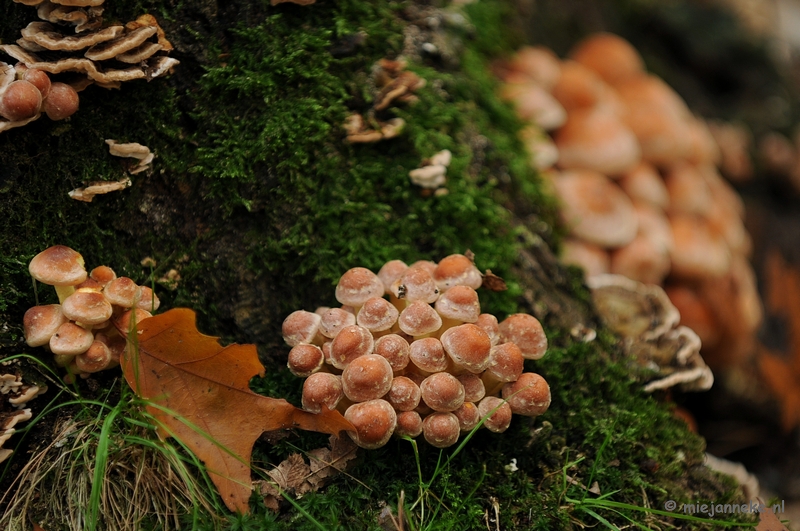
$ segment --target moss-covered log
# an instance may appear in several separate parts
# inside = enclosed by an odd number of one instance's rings
[[[347,0],[302,6],[261,1],[154,0],[130,2],[107,1],[105,21],[129,21],[146,12],[158,17],[181,63],[168,78],[130,82],[110,91],[94,86],[81,93],[81,110],[63,123],[42,119],[0,135],[0,343],[3,355],[47,355],[25,347],[21,331],[22,314],[37,299],[26,264],[39,251],[58,242],[80,250],[89,266],[106,264],[140,282],[154,282],[164,307],[188,306],[198,311],[200,329],[230,341],[256,343],[269,374],[252,388],[299,403],[299,384],[284,368],[288,349],[281,342],[280,323],[291,310],[334,304],[333,285],[344,270],[357,265],[377,269],[385,261],[398,258],[408,262],[472,250],[478,266],[506,278],[508,292],[480,294],[485,310],[499,315],[525,310],[543,320],[552,346],[548,356],[529,367],[545,376],[554,392],[549,413],[533,421],[517,419],[503,436],[479,432],[429,487],[425,525],[443,529],[478,529],[497,518],[501,529],[570,529],[578,521],[599,524],[577,501],[584,492],[569,482],[596,483],[617,502],[661,508],[665,501],[734,500],[738,490],[703,467],[703,442],[671,415],[668,405],[644,394],[610,334],[584,345],[568,334],[575,324],[598,327],[578,272],[562,268],[553,257],[555,212],[516,135],[520,127],[511,110],[497,99],[489,62],[520,43],[513,4],[493,0],[442,10],[427,3]],[[401,490],[411,500],[435,468],[440,451],[420,445],[421,478],[411,443],[398,439],[379,451],[366,452],[351,473],[297,502],[303,510],[330,529],[374,529],[384,503],[394,505]],[[374,114],[374,119],[404,118],[406,126],[400,137],[365,146],[346,142],[343,126],[348,113],[367,113],[377,96],[372,66],[380,59],[403,55],[426,84],[414,105],[399,104]],[[89,181],[121,179],[125,172],[120,160],[109,155],[104,139],[143,143],[157,153],[152,172],[133,176],[133,187],[80,204],[66,194]],[[237,520],[243,529],[313,529],[314,521],[289,504],[274,516],[254,497],[251,516],[192,523],[201,530]],[[445,194],[429,194],[409,183],[408,172],[443,148],[453,152]],[[306,450],[322,445],[319,436],[304,435],[256,447],[257,467],[280,461],[297,447]],[[35,14],[32,8],[4,0],[0,4],[0,40],[12,43]],[[23,440],[2,481],[5,486],[25,463],[26,452],[47,441],[46,418]],[[611,522],[665,522],[697,528],[666,516],[623,509],[601,513]],[[94,398],[115,385],[109,374],[80,383],[80,393]],[[46,516],[46,530],[61,526],[46,507],[30,507],[33,518]],[[172,268],[181,276],[176,283],[158,281]],[[53,302],[54,294],[38,286],[38,301]],[[141,264],[146,256],[155,259],[155,269]],[[419,523],[419,504],[409,516]],[[507,471],[513,459],[518,471]]]

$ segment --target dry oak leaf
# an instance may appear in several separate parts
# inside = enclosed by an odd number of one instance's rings
[[[338,411],[326,411],[320,414],[313,414],[299,409],[285,401],[256,394],[249,389],[249,380],[256,375],[264,375],[265,369],[258,360],[256,346],[233,344],[223,348],[214,337],[203,335],[196,328],[194,311],[183,308],[178,308],[142,321],[137,326],[138,349],[129,347],[121,360],[124,376],[135,393],[155,404],[146,408],[157,421],[160,438],[175,437],[203,461],[226,506],[231,510],[246,513],[251,492],[250,462],[253,444],[263,432],[280,429],[295,428],[332,434],[355,429]]]
[[[756,528],[756,531],[789,531],[789,529],[785,526],[783,524],[773,511],[771,507],[765,507],[759,514],[759,522]]]

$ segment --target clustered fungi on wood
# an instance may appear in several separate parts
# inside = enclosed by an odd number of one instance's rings
[[[129,330],[132,318],[137,323],[151,316],[161,303],[150,287],[138,285],[129,277],[118,277],[109,266],[97,266],[87,274],[83,258],[77,251],[62,245],[56,245],[41,252],[32,259],[29,265],[29,272],[36,281],[55,287],[60,304],[40,305],[30,308],[24,315],[23,324],[26,343],[32,347],[44,347],[53,353],[56,364],[67,369],[65,381],[72,382],[75,376],[86,378],[90,374],[119,365],[119,359],[126,346],[126,341],[117,330]]]
[[[282,329],[284,339],[290,347],[288,369],[304,379],[302,405],[307,411],[318,412],[324,407],[341,410],[358,431],[352,436],[359,446],[370,449],[385,445],[392,435],[424,438],[435,447],[447,447],[456,443],[460,435],[475,428],[479,423],[494,432],[504,432],[510,425],[512,413],[534,417],[546,412],[550,402],[549,386],[539,374],[523,372],[524,359],[540,359],[546,352],[547,340],[539,321],[527,314],[513,314],[500,323],[492,314],[481,313],[477,290],[482,284],[481,274],[468,257],[456,254],[438,262],[420,261],[409,266],[396,259],[385,264],[377,275],[366,268],[354,267],[342,276],[335,290],[341,308],[320,307],[314,312],[299,310],[287,316]]]
[[[643,388],[647,392],[678,387],[684,391],[704,391],[710,389],[714,381],[713,373],[700,354],[701,339],[690,327],[678,325],[682,317],[661,286],[644,284],[621,275],[603,274],[591,277],[588,282],[598,314],[607,326],[621,337],[623,348],[645,368],[653,371],[653,375]]]
[[[683,323],[699,333],[708,362],[718,366],[737,363],[753,351],[756,330],[761,320],[761,305],[748,259],[752,245],[743,223],[744,208],[741,199],[717,171],[721,160],[720,148],[705,121],[693,115],[679,96],[662,80],[646,72],[639,53],[619,36],[598,33],[577,44],[565,61],[546,48],[525,48],[499,69],[504,80],[503,95],[514,103],[520,116],[531,124],[525,136],[535,164],[544,173],[562,204],[561,215],[571,234],[563,246],[563,261],[584,267],[588,276],[614,272],[645,283],[666,284],[666,291],[681,313]]]
[[[78,93],[93,83],[106,88],[119,88],[121,82],[137,79],[151,80],[169,72],[179,61],[166,55],[173,48],[153,15],[144,15],[124,26],[120,25],[103,26],[102,13],[103,0],[14,0],[35,7],[40,21],[34,21],[21,31],[22,37],[14,44],[1,44],[0,50],[19,62],[13,67],[0,62],[0,131],[24,125],[40,116],[43,111],[53,120],[64,119],[77,111],[79,103]],[[38,104],[29,84],[33,84],[42,96]],[[48,74],[59,77],[51,83]]]
[[[16,360],[0,362],[0,462],[4,461],[12,454],[12,450],[2,447],[16,431],[15,427],[18,423],[26,421],[33,417],[31,409],[25,407],[30,401],[47,390],[46,386],[35,385],[25,381],[21,370]]]
[[[406,103],[413,104],[418,98],[412,93],[425,86],[426,81],[412,72],[405,70],[406,62],[402,59],[393,60],[382,59],[373,67],[372,80],[375,88],[374,101],[365,116],[359,113],[354,113],[348,116],[344,125],[347,141],[351,143],[372,143],[396,137],[401,133],[405,125],[405,121],[399,117],[383,119],[379,118],[380,114],[396,103]]]

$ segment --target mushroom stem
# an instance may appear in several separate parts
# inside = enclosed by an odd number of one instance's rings
[[[54,286],[57,295],[60,303],[64,304],[63,303],[65,299],[75,292],[75,286]]]
[[[493,374],[489,371],[484,371],[481,375],[481,380],[483,381],[485,388],[485,396],[495,396],[501,391],[504,384],[507,383],[500,380]]]

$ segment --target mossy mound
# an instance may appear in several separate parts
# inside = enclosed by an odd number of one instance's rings
[[[480,295],[485,309],[500,316],[519,310],[535,312],[545,322],[553,347],[547,357],[529,368],[546,376],[554,392],[551,411],[532,422],[519,418],[503,436],[479,432],[429,487],[425,520],[432,529],[481,528],[497,517],[502,528],[568,529],[575,520],[594,523],[572,500],[580,491],[564,481],[594,482],[615,501],[660,507],[666,499],[726,501],[736,495],[734,488],[702,467],[702,440],[688,433],[663,404],[643,394],[611,338],[589,345],[572,343],[567,325],[574,310],[584,323],[593,323],[579,276],[558,266],[547,248],[555,218],[553,203],[543,193],[516,133],[520,127],[511,109],[497,100],[487,62],[519,42],[507,22],[514,14],[511,4],[493,0],[468,6],[466,14],[429,20],[434,7],[404,2],[321,2],[309,7],[242,0],[225,4],[201,1],[108,3],[105,19],[127,21],[146,11],[158,16],[182,61],[173,76],[148,83],[129,82],[116,92],[91,87],[82,93],[81,110],[65,123],[40,120],[0,136],[0,229],[5,247],[0,263],[0,344],[5,355],[29,352],[21,338],[21,317],[35,297],[25,266],[34,254],[57,242],[80,250],[89,265],[107,264],[140,282],[155,281],[164,307],[188,306],[198,311],[200,330],[232,341],[257,343],[270,375],[252,383],[256,390],[298,402],[299,384],[283,367],[287,350],[280,339],[280,323],[291,310],[334,304],[333,287],[340,274],[353,265],[376,268],[395,257],[410,262],[473,250],[478,266],[507,278],[508,292]],[[297,503],[312,517],[331,529],[374,529],[383,503],[394,504],[401,489],[412,504],[420,482],[430,478],[441,453],[421,444],[419,478],[411,443],[397,440],[380,451],[366,452],[355,469]],[[407,125],[401,137],[370,145],[348,145],[342,125],[349,112],[366,112],[376,95],[370,70],[378,59],[409,54],[409,68],[428,81],[413,106],[393,106],[378,117],[403,117]],[[130,189],[83,204],[69,199],[66,192],[91,180],[117,180],[124,174],[121,162],[107,155],[106,138],[145,144],[157,154],[154,173],[136,176]],[[275,516],[254,498],[252,515],[192,524],[196,528],[289,529],[314,528],[314,521],[291,505]],[[410,184],[407,172],[442,148],[453,152],[445,195],[431,195]],[[317,435],[305,434],[274,445],[256,444],[256,464],[276,463],[297,448],[311,449],[323,442]],[[0,39],[10,43],[33,14],[30,8],[9,2],[0,7]],[[602,516],[619,525],[658,517],[625,510]],[[105,374],[80,387],[90,397],[112,383]],[[415,53],[414,35],[435,39],[437,52]],[[158,288],[157,280],[170,268],[181,274],[176,286]],[[140,263],[148,255],[158,262],[154,271]],[[40,287],[39,301],[51,301],[55,296]],[[564,301],[563,306],[534,304],[538,301]],[[505,471],[514,458],[519,471]]]

